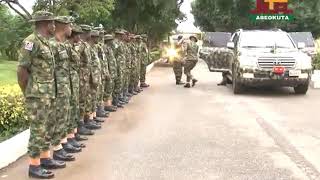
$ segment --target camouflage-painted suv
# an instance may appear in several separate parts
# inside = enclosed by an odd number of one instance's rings
[[[227,43],[227,47],[233,51],[233,56],[228,63],[218,63],[219,59],[208,56],[205,60],[208,65],[211,64],[211,71],[226,72],[228,79],[232,81],[233,92],[236,94],[243,92],[245,86],[284,86],[293,87],[297,94],[307,94],[312,69],[311,58],[300,50],[306,47],[304,43],[295,44],[290,35],[284,31],[278,30],[239,30],[232,35],[230,42]],[[219,67],[214,67],[214,65],[219,65]]]

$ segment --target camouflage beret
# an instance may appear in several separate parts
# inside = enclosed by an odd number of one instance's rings
[[[55,18],[53,14],[53,13],[46,11],[37,11],[32,15],[32,19],[28,21],[31,22],[46,21],[51,21],[55,20]]]
[[[81,30],[85,32],[90,32],[92,29],[92,27],[88,25],[83,24],[79,26],[83,29]]]
[[[99,37],[99,31],[96,30],[92,30],[91,32],[91,36],[95,37]]]
[[[77,33],[83,33],[82,28],[79,26],[75,24],[72,24],[72,25],[71,29],[72,27],[72,32]]]
[[[119,29],[115,31],[115,34],[124,34],[126,33],[122,30],[119,30]]]
[[[149,38],[148,37],[147,34],[142,34],[141,37],[145,39]]]
[[[70,16],[57,16],[55,19],[55,21],[60,23],[69,24],[74,22],[74,18]]]
[[[139,35],[134,36],[135,39],[141,39],[143,38]]]
[[[113,40],[115,38],[110,34],[106,34],[104,37],[105,40]]]

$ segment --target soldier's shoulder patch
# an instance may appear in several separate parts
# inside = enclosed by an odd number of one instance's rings
[[[25,41],[24,48],[25,49],[29,51],[32,51],[34,44],[34,43],[29,41]]]

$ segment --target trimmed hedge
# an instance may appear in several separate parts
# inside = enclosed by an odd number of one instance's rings
[[[319,52],[313,60],[313,69],[320,70],[320,54]]]
[[[11,137],[22,131],[26,130],[29,126],[29,123],[26,116],[26,112],[24,106],[24,99],[20,89],[18,85],[1,85],[0,88],[0,141],[2,141]]]

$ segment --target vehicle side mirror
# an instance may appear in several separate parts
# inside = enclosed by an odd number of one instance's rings
[[[298,46],[297,44],[298,48],[298,49],[302,49],[306,47],[306,44],[303,42],[298,42]]]
[[[227,44],[227,48],[234,49],[235,47],[235,46],[234,42],[228,42]]]

